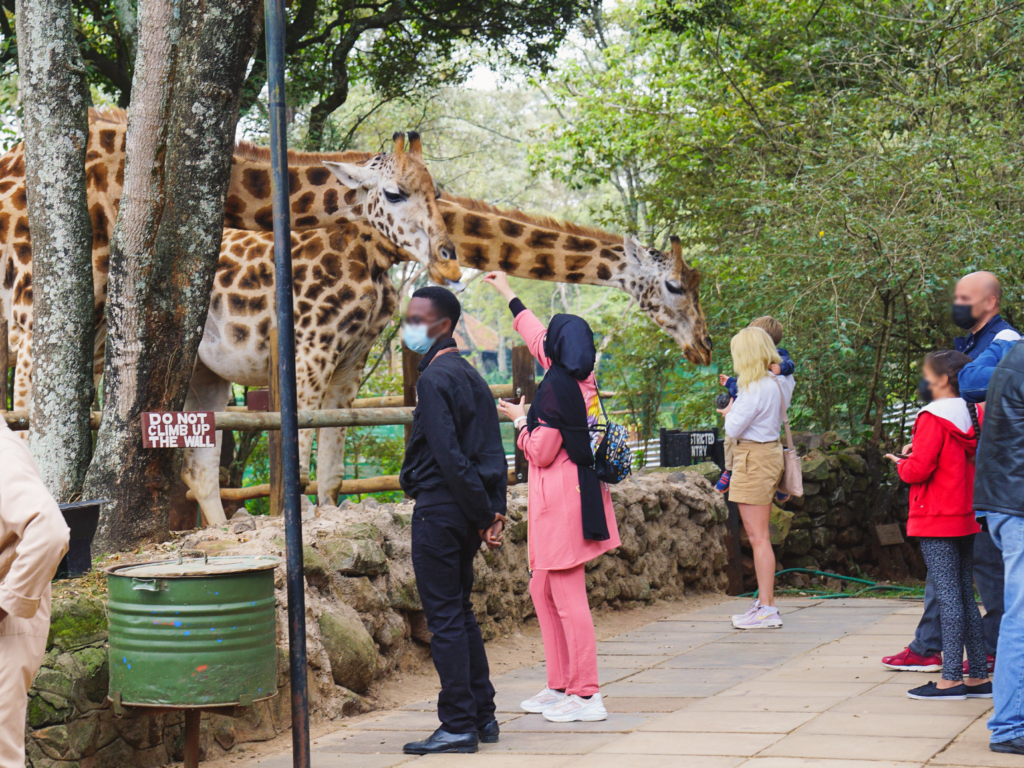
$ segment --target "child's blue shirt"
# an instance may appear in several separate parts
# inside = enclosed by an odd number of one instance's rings
[[[787,350],[777,346],[777,351],[781,358],[780,368],[782,376],[788,376],[793,374],[795,370],[795,364],[791,359]],[[733,399],[738,398],[738,383],[736,377],[729,377],[725,385]]]

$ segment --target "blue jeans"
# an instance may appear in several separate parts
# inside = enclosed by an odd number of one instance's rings
[[[997,743],[1024,737],[1024,518],[995,512],[987,512],[988,527],[993,540],[1002,553],[1005,570],[1005,585],[1004,600],[1008,609],[1002,622],[999,648],[993,681],[994,697],[994,713],[988,723],[992,742]]]
[[[1004,570],[1001,554],[988,533],[980,532],[975,536],[974,557],[974,581],[985,609],[985,614],[982,619],[986,653],[995,656],[1004,608],[1003,590]],[[912,651],[926,657],[940,653],[943,646],[938,600],[929,574],[926,584],[924,603],[924,613],[917,628],[913,642],[909,646]]]

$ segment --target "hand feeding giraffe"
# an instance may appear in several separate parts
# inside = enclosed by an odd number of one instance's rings
[[[453,245],[447,235],[437,202],[438,190],[424,164],[419,136],[411,133],[407,152],[405,134],[395,133],[393,152],[377,154],[355,152],[314,155],[289,152],[290,194],[294,230],[321,229],[340,221],[365,221],[442,278],[444,283],[459,289]],[[19,144],[0,158],[0,314],[9,320],[9,347],[17,366],[14,390],[14,409],[27,409],[31,384],[31,247],[27,215],[23,145]],[[96,337],[94,348],[94,376],[102,374],[105,334],[103,319],[112,236],[123,184],[127,115],[122,111],[90,111],[89,141],[86,150],[87,195],[93,227],[93,264]],[[243,142],[236,147],[226,202],[225,226],[258,230],[270,228],[270,172],[269,151]]]

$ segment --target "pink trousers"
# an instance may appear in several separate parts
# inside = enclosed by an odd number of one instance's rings
[[[535,570],[530,581],[530,592],[538,617],[545,651],[548,687],[583,696],[589,696],[599,692],[596,642],[595,631],[586,593],[584,564],[569,569],[561,570]]]

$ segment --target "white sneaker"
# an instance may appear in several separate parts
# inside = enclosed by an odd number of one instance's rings
[[[566,694],[562,692],[545,687],[541,692],[531,698],[521,702],[520,707],[527,712],[538,714],[551,707],[557,704],[566,698]]]
[[[602,702],[601,693],[596,693],[587,700],[574,694],[565,697],[563,701],[543,711],[543,717],[548,721],[561,723],[574,722],[587,722],[602,721],[607,719],[607,711]]]
[[[748,618],[756,613],[761,607],[759,600],[755,599],[747,610],[742,614],[736,614],[732,616],[732,621],[735,627],[738,622]]]
[[[745,616],[734,622],[735,628],[743,630],[781,628],[783,625],[780,614],[775,607],[760,606],[757,611],[749,616]]]

